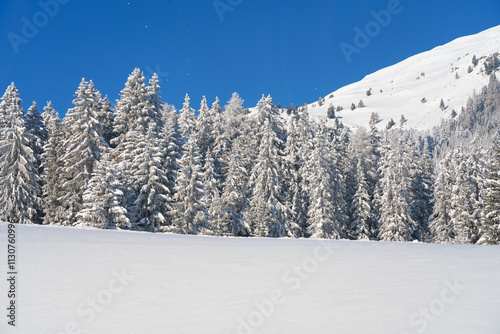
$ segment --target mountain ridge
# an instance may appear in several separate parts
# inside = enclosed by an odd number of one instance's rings
[[[400,62],[367,75],[361,80],[338,89],[324,97],[324,103],[320,106],[318,101],[308,105],[308,111],[312,116],[325,117],[330,103],[336,110],[336,115],[347,127],[367,127],[372,113],[378,113],[380,117],[379,128],[384,128],[392,118],[398,127],[428,130],[440,124],[442,119],[451,119],[453,109],[458,115],[470,96],[488,83],[490,76],[486,74],[484,65],[488,58],[500,51],[500,25],[475,34],[458,38],[448,43],[410,57]],[[399,121],[402,114],[406,120],[402,126]],[[441,98],[444,103],[444,109],[440,108]],[[362,99],[364,107],[357,107]],[[472,60],[474,56],[477,60],[475,67]],[[350,110],[353,103],[357,108]],[[339,112],[338,107],[343,108]],[[366,94],[370,90],[370,95]]]

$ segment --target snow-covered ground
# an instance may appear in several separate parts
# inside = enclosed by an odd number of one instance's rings
[[[440,245],[431,244],[242,238],[223,238],[40,226],[16,226],[17,254],[17,327],[7,326],[7,280],[2,278],[0,285],[3,312],[0,333],[46,334],[65,333],[211,333],[218,334],[241,333],[382,333],[499,334],[500,330],[500,248],[493,246]],[[7,225],[0,222],[1,258],[5,278],[7,270]]]
[[[321,106],[316,102],[310,104],[308,109],[311,115],[325,117],[330,103],[336,108],[340,105],[345,109],[337,114],[345,125],[352,127],[362,126],[367,128],[371,113],[376,111],[381,118],[380,127],[385,127],[392,117],[399,127],[399,121],[402,113],[407,120],[405,128],[429,129],[440,124],[441,119],[450,118],[452,109],[459,113],[469,97],[488,83],[489,77],[480,71],[487,56],[500,51],[500,25],[477,34],[459,38],[445,45],[437,47],[431,50],[411,57],[397,64],[380,70],[367,76],[360,81],[339,89],[333,93],[333,98],[328,94],[325,98],[325,104]],[[365,108],[350,109],[352,102],[357,106],[361,99],[365,103]],[[474,54],[479,61],[477,67],[472,66],[472,59]],[[442,98],[447,108],[443,112],[439,106]],[[371,88],[372,96],[367,96],[366,92]],[[468,74],[469,65],[474,69]],[[420,102],[425,97],[427,103]]]

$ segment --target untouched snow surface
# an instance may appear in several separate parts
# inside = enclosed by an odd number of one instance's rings
[[[500,246],[435,245],[431,244],[244,238],[222,238],[41,226],[16,226],[17,264],[17,324],[15,328],[7,325],[7,283],[4,277],[0,284],[3,312],[0,333],[120,333],[212,333],[216,334],[237,333],[329,333],[405,333],[500,334]],[[0,222],[0,234],[3,268],[7,268],[7,225]]]
[[[380,70],[367,76],[360,81],[339,89],[333,93],[333,98],[328,94],[325,98],[325,104],[320,107],[317,102],[309,104],[308,109],[311,115],[325,117],[330,103],[336,108],[341,105],[345,110],[336,113],[344,125],[351,127],[367,127],[372,112],[377,112],[381,118],[380,127],[385,127],[391,118],[398,124],[402,114],[408,119],[404,127],[426,130],[440,124],[441,119],[447,119],[451,117],[451,112],[454,108],[458,114],[475,89],[478,93],[482,87],[488,83],[489,77],[480,71],[484,66],[484,62],[487,57],[496,52],[500,52],[500,25],[474,35],[459,38],[445,45],[437,47],[429,51],[415,55],[397,64]],[[352,102],[357,106],[361,99],[365,103],[365,108],[350,109]],[[479,61],[478,65],[474,68],[472,64],[474,54]],[[442,98],[446,108],[443,112],[439,107]],[[366,92],[371,88],[372,95],[367,97]],[[472,72],[468,73],[468,66],[473,68]],[[427,102],[420,102],[424,96]]]

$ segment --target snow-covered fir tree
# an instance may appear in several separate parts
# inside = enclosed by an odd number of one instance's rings
[[[0,140],[0,220],[12,223],[29,224],[40,222],[39,214],[41,210],[41,192],[38,171],[33,150],[29,147],[31,137],[27,132],[23,118],[24,113],[18,91],[13,82],[7,89],[0,104],[1,115]]]
[[[179,169],[177,173],[174,200],[172,207],[172,226],[169,230],[177,233],[190,234],[212,234],[212,228],[209,223],[208,210],[204,202],[205,188],[203,184],[203,175],[198,145],[196,137],[190,137],[184,145],[183,156],[178,160]]]
[[[178,120],[180,129],[182,134],[182,146],[190,138],[195,131],[196,127],[195,116],[195,110],[190,107],[190,98],[188,94],[186,94],[184,103],[183,104],[183,108],[179,111],[180,115]]]
[[[257,106],[256,123],[252,126],[257,126],[254,135],[254,145],[258,143],[258,152],[249,182],[251,189],[251,197],[244,218],[246,223],[251,226],[253,235],[265,237],[297,237],[301,227],[289,219],[289,210],[286,205],[287,201],[285,194],[285,182],[283,173],[284,159],[282,151],[284,143],[282,137],[284,132],[277,109],[269,95],[266,99],[263,95]]]
[[[179,126],[178,121],[179,116],[174,107],[169,105],[164,105],[162,110],[164,127],[162,134],[164,146],[165,145],[163,162],[164,168],[168,182],[167,185],[171,198],[175,193],[175,183],[177,172],[179,168],[178,161],[182,155],[181,139],[182,137]]]
[[[107,145],[103,137],[102,127],[99,120],[98,105],[100,96],[92,88],[83,78],[75,95],[73,103],[76,106],[68,111],[63,121],[63,129],[66,135],[63,145],[64,149],[64,153],[61,158],[62,164],[60,168],[60,176],[62,180],[62,196],[59,198],[65,210],[65,218],[62,224],[67,225],[72,225],[75,221],[75,215],[81,208],[83,191],[87,183],[90,179],[95,161],[100,159],[101,152],[105,149]]]
[[[116,145],[121,142],[126,133],[130,130],[138,131],[145,135],[152,126],[155,133],[159,133],[162,125],[161,114],[161,110],[158,110],[151,102],[158,98],[154,95],[159,93],[159,88],[153,79],[152,83],[156,86],[152,87],[146,87],[145,78],[140,69],[136,68],[128,78],[124,88],[120,94],[120,99],[117,101],[114,116],[114,131],[117,136],[111,142]]]
[[[387,145],[383,147],[379,170],[381,177],[378,186],[377,200],[380,212],[378,238],[384,241],[412,241],[416,225],[411,216],[410,209],[411,198],[410,194],[411,184],[408,161],[399,139],[397,137],[395,141],[391,146]]]
[[[103,153],[100,161],[95,161],[92,175],[85,189],[82,199],[82,208],[76,215],[77,221],[75,225],[88,226],[105,229],[111,226],[116,227],[130,227],[130,221],[127,216],[127,211],[123,204],[123,193],[119,182],[116,176],[115,165],[109,153]]]
[[[287,197],[289,201],[289,207],[291,211],[291,218],[300,228],[300,235],[307,236],[307,212],[309,203],[308,190],[308,177],[310,173],[309,169],[310,157],[314,148],[313,140],[315,124],[311,123],[307,109],[299,113],[294,111],[288,121],[288,128],[285,152],[286,164],[285,173],[287,180]]]
[[[351,206],[352,214],[352,220],[350,227],[351,234],[354,239],[363,239],[368,240],[372,238],[371,222],[372,216],[372,210],[371,199],[369,193],[368,185],[366,180],[364,166],[363,168],[362,160],[358,160],[356,177],[357,189],[353,197]]]
[[[239,136],[234,141],[229,157],[227,176],[224,183],[221,198],[223,216],[214,225],[215,230],[221,235],[244,236],[249,236],[251,230],[249,225],[242,217],[248,203],[249,193],[248,183],[249,177],[248,159],[247,148],[244,140],[244,136]]]
[[[434,180],[433,179],[433,169],[431,157],[429,151],[427,138],[426,138],[422,149],[419,155],[414,155],[413,157],[414,161],[411,172],[412,180],[412,200],[411,204],[412,208],[412,217],[417,224],[417,229],[414,238],[419,240],[423,240],[428,231],[428,222],[432,212],[432,197]],[[419,149],[415,148],[413,149],[416,151]]]
[[[44,215],[43,224],[60,224],[64,219],[64,210],[61,203],[60,198],[63,194],[62,193],[61,175],[59,173],[62,167],[62,163],[61,159],[62,155],[63,135],[60,117],[53,107],[52,103],[49,101],[45,107],[42,114],[44,125],[47,130],[47,141],[43,147],[42,162],[41,166],[43,170],[42,177],[43,207]]]
[[[30,147],[33,151],[37,162],[37,168],[39,169],[39,173],[41,173],[40,164],[41,166],[41,156],[43,152],[43,146],[47,140],[47,131],[43,122],[43,119],[35,101],[33,101],[26,114],[25,119],[26,130],[30,135]]]
[[[337,152],[329,140],[327,131],[323,124],[318,130],[315,136],[314,143],[314,150],[310,158],[312,163],[309,178],[309,203],[307,225],[307,233],[312,238],[338,239],[345,238],[344,229],[347,219],[345,212],[346,203],[344,197],[345,186],[343,178],[338,167],[335,163]]]
[[[482,225],[482,234],[478,243],[483,244],[491,244],[496,245],[500,243],[500,135],[497,135],[492,152],[490,161],[490,171],[485,180],[485,187],[481,195],[485,199],[484,218]]]
[[[165,173],[162,159],[164,158],[164,146],[161,142],[161,138],[156,137],[154,126],[152,123],[148,132],[145,136],[139,132],[135,132],[138,138],[137,144],[132,152],[132,159],[130,167],[133,172],[131,186],[135,194],[137,194],[129,208],[132,226],[136,229],[151,231],[156,231],[169,224],[168,215],[170,208],[170,192],[168,186],[169,181]]]
[[[99,103],[100,108],[98,110],[100,122],[102,126],[103,130],[103,137],[108,145],[108,147],[111,143],[111,139],[115,137],[113,130],[114,116],[112,110],[111,103],[106,95]]]
[[[450,209],[451,223],[454,229],[455,238],[454,243],[476,243],[479,238],[479,231],[480,221],[476,215],[478,202],[478,190],[470,164],[462,149],[456,149],[452,159],[452,167],[454,183],[451,192],[451,207]]]
[[[450,155],[448,157],[442,160],[439,164],[438,174],[434,185],[433,198],[433,212],[430,218],[429,224],[429,228],[434,242],[445,243],[452,243],[455,236],[450,214],[451,206],[451,188],[453,185],[454,181],[450,172]]]

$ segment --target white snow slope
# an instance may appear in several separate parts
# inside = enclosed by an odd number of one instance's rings
[[[334,98],[329,98],[330,94],[325,97],[325,104],[319,108],[318,103],[312,103],[307,107],[311,115],[325,117],[330,102],[334,107],[341,106],[345,109],[337,113],[344,125],[351,127],[367,126],[372,112],[377,112],[381,118],[380,127],[385,127],[391,118],[398,124],[402,114],[408,120],[404,127],[426,130],[440,124],[441,119],[451,118],[451,112],[454,108],[458,114],[469,97],[488,83],[489,78],[484,72],[480,72],[486,58],[496,52],[500,52],[500,25],[474,35],[459,38],[445,45],[437,47],[429,51],[415,55],[395,65],[380,70],[367,76],[360,81],[339,89],[332,93]],[[365,108],[350,109],[352,102],[357,106],[361,99],[365,103]],[[475,54],[480,63],[474,68],[471,60]],[[442,98],[447,108],[443,112],[439,107]],[[372,87],[372,95],[367,97],[366,92]],[[468,66],[473,66],[473,71],[468,73]],[[425,97],[426,103],[420,102]],[[455,79],[458,72],[459,79]]]
[[[241,333],[303,334],[362,333],[405,334],[422,333],[457,334],[464,333],[499,334],[500,328],[500,246],[439,245],[431,244],[244,238],[222,238],[41,226],[16,226],[17,267],[16,328],[7,325],[7,232],[7,224],[0,222],[0,240],[1,258],[4,275],[0,282],[2,312],[0,333],[44,334],[65,333],[173,333],[211,333],[218,334]]]

